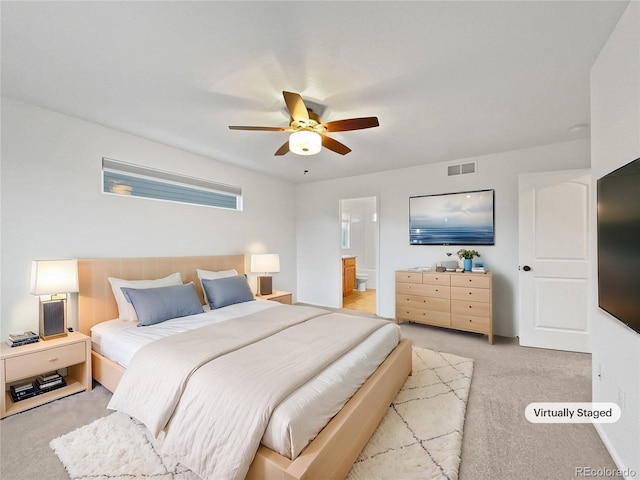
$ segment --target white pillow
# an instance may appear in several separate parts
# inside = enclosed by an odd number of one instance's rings
[[[175,285],[182,285],[181,273],[174,273],[166,277],[154,280],[125,280],[112,277],[108,277],[116,301],[118,306],[119,314],[119,319],[133,321],[137,321],[138,319],[132,304],[128,302],[121,288],[124,287],[137,289],[154,288]]]
[[[203,293],[206,306],[209,305],[209,301],[207,297],[206,291],[202,283],[202,279],[216,279],[230,277],[239,275],[236,269],[225,270],[221,271],[209,271],[205,270],[197,269],[197,273]]]

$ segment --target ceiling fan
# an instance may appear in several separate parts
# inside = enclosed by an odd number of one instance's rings
[[[326,133],[348,131],[370,128],[380,126],[377,117],[369,117],[355,118],[326,122],[322,122],[319,116],[311,109],[306,106],[301,96],[297,93],[283,91],[284,100],[291,117],[289,127],[234,126],[228,126],[233,130],[272,131],[282,131],[291,132],[289,139],[276,151],[275,155],[284,155],[290,151],[300,155],[312,155],[317,153],[324,147],[342,155],[349,153],[351,149],[345,145],[324,134]]]

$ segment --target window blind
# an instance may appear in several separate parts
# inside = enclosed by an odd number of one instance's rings
[[[237,210],[241,210],[242,191],[240,187],[233,186],[159,170],[110,159],[102,158],[103,188],[104,193],[200,205]]]

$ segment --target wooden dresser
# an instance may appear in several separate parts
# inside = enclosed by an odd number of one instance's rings
[[[484,273],[428,272],[396,271],[396,318],[399,323],[407,321],[485,334],[488,336],[489,343],[493,345],[492,294],[492,272]]]

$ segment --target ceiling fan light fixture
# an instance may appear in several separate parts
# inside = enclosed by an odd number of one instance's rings
[[[300,155],[312,155],[320,152],[322,145],[322,138],[318,133],[305,130],[300,130],[292,133],[289,138],[289,150],[294,153]]]

